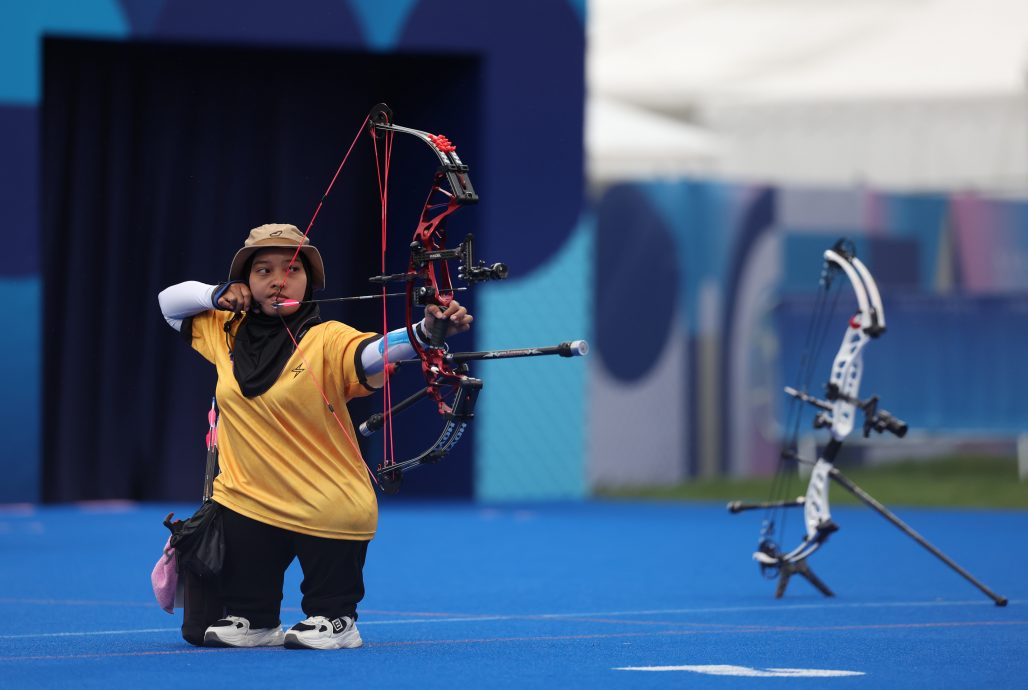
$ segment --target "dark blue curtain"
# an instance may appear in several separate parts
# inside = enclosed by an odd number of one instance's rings
[[[41,116],[42,258],[44,282],[43,497],[48,502],[96,499],[195,500],[201,493],[207,410],[214,386],[213,368],[185,345],[161,317],[155,296],[165,286],[188,279],[215,283],[225,279],[230,259],[250,228],[266,222],[291,222],[304,228],[365,115],[377,101],[390,103],[400,124],[445,133],[458,144],[475,180],[475,152],[480,151],[479,60],[473,56],[407,55],[272,50],[235,47],[47,39],[44,48],[44,89]],[[367,277],[379,272],[379,210],[370,137],[364,136],[330,196],[310,236],[327,260],[327,297],[368,293]],[[390,272],[405,269],[409,241],[437,162],[418,141],[396,139],[390,203]],[[435,468],[412,474],[400,495],[470,496],[473,482],[469,439]],[[428,445],[443,423],[428,409],[398,419],[397,457]],[[324,314],[366,330],[382,330],[379,306],[325,307]],[[478,212],[473,207],[454,217],[451,232],[456,239],[475,229]],[[380,396],[351,404],[351,413],[357,422],[382,405]],[[402,304],[392,305],[390,328],[402,325]],[[372,464],[382,457],[377,440],[365,449]],[[413,381],[393,392],[398,397],[418,384]]]

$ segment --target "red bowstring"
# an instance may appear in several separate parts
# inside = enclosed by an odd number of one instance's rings
[[[310,231],[323,205],[355,146],[362,133],[363,133],[370,117],[370,112],[360,127],[349,148],[317,206],[304,234],[304,238],[307,238]],[[294,260],[299,253],[298,247]]]
[[[383,468],[395,464],[395,454],[392,417],[391,376],[389,357],[387,302],[386,295],[387,287],[384,283],[382,288],[383,346],[383,407],[384,428],[383,433]],[[376,166],[376,172],[379,189],[381,212],[380,218],[381,226],[381,274],[386,275],[388,183],[393,137],[393,132],[387,132],[384,137],[384,161],[380,163],[377,139],[373,130],[372,135]]]
[[[279,314],[283,321],[283,325],[296,350],[299,354],[308,374],[318,390],[327,408],[332,415],[343,434],[356,454],[363,460],[363,455],[356,441],[339,418],[324,389],[318,381],[303,351],[294,335],[285,323],[283,317]],[[363,122],[320,200],[304,233],[304,241],[308,238],[309,233],[323,205],[360,137],[364,131],[370,117],[370,112]],[[285,285],[292,268],[298,257],[304,243],[302,239],[289,263],[279,291],[280,296],[284,290]],[[377,485],[378,480],[370,466],[364,459],[366,467],[373,482]]]
[[[308,240],[308,236],[310,231],[337,179],[365,128],[370,117],[370,112],[363,122],[321,198],[311,218],[303,235],[303,239],[298,245],[287,267],[286,275],[279,290],[279,295],[283,292],[291,269],[298,257],[305,240]]]

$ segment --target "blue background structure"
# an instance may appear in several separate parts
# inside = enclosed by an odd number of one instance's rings
[[[511,279],[479,287],[474,347],[518,347],[586,337],[595,346],[589,359],[570,361],[518,360],[481,366],[486,383],[475,432],[473,494],[483,500],[569,499],[628,484],[664,484],[704,476],[762,474],[774,468],[784,408],[780,387],[792,377],[823,250],[845,235],[881,282],[890,331],[867,350],[864,392],[880,394],[883,405],[912,424],[911,438],[936,435],[1002,439],[1025,433],[1028,330],[1028,204],[969,193],[892,193],[864,188],[775,187],[712,180],[682,179],[614,185],[596,199],[586,198],[583,169],[585,0],[482,4],[471,0],[304,0],[295,3],[249,2],[52,0],[0,8],[0,53],[9,67],[0,76],[0,144],[5,152],[0,191],[10,256],[0,269],[0,288],[9,300],[9,336],[0,343],[0,378],[9,392],[0,410],[0,431],[8,447],[0,460],[0,502],[38,500],[41,445],[51,415],[39,393],[47,322],[62,319],[61,304],[43,304],[40,280],[40,104],[43,37],[55,36],[182,45],[216,45],[297,50],[365,51],[369,55],[457,54],[482,60],[477,111],[485,114],[481,140],[476,142],[474,179],[482,200],[476,211],[477,233],[480,257],[509,263]],[[340,122],[358,121],[366,108],[336,114]]]
[[[879,395],[883,406],[910,423],[911,434],[903,443],[934,437],[1006,443],[1026,432],[1028,371],[1022,360],[1028,339],[1028,204],[970,193],[891,193],[861,188],[773,187],[701,180],[684,179],[614,185],[597,204],[595,307],[596,353],[589,379],[589,465],[593,486],[656,485],[695,476],[767,474],[775,469],[788,405],[781,387],[795,384],[822,266],[822,253],[846,236],[874,275],[883,294],[888,331],[866,348],[861,396]],[[820,393],[856,302],[849,296],[839,301],[814,368],[813,394]],[[673,427],[682,433],[659,448],[650,439],[667,437]],[[631,413],[632,425],[618,424]],[[634,476],[622,470],[631,463]]]
[[[44,72],[41,47],[44,37],[216,44],[297,49],[367,50],[371,53],[430,53],[475,55],[483,61],[481,99],[474,107],[489,119],[481,151],[475,151],[477,186],[482,198],[479,256],[498,256],[512,267],[514,283],[531,275],[560,253],[579,224],[583,201],[582,113],[584,98],[584,0],[488,5],[471,1],[395,0],[389,2],[309,0],[290,3],[228,1],[211,4],[192,0],[84,2],[57,0],[5,6],[0,11],[0,49],[7,67],[0,76],[0,144],[6,152],[0,187],[0,202],[5,210],[7,241],[18,249],[0,269],[0,286],[13,304],[11,317],[18,331],[2,342],[0,379],[13,394],[5,399],[0,430],[7,444],[0,467],[6,479],[0,490],[0,502],[38,500],[42,433],[46,434],[46,417],[38,386],[43,366],[40,343],[48,319],[61,319],[61,304],[41,304],[40,267],[39,102]],[[521,435],[520,426],[540,419],[543,412],[528,408],[521,419],[508,419],[506,443]],[[369,104],[359,104],[352,113],[337,113],[340,122],[359,121]],[[527,218],[545,218],[545,228],[526,227]],[[389,84],[382,84],[383,100],[388,101]],[[581,459],[580,447],[569,450]]]

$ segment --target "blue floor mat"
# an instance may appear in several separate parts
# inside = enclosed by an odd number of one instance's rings
[[[0,508],[0,687],[182,688],[229,681],[248,688],[295,687],[302,683],[362,688],[588,688],[719,687],[1020,688],[1028,677],[1028,554],[1028,512],[904,509],[896,513],[960,564],[1011,601],[1002,609],[874,512],[860,508],[836,507],[834,518],[843,527],[809,563],[838,596],[827,600],[803,580],[794,579],[782,600],[773,599],[775,582],[762,579],[750,557],[760,518],[729,515],[721,505],[585,502],[518,506],[392,503],[383,506],[379,532],[369,551],[366,570],[367,596],[359,611],[363,649],[326,652],[194,648],[179,638],[180,614],[166,615],[154,602],[148,577],[168,533],[160,522],[169,511],[187,515],[195,506],[104,504],[48,508],[24,506]],[[288,572],[282,619],[287,626],[304,617],[299,608],[300,573],[295,565]]]

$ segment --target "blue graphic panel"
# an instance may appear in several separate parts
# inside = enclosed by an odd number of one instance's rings
[[[481,256],[532,271],[547,262],[563,247],[578,221],[584,197],[583,153],[585,35],[578,16],[568,3],[558,0],[520,0],[516,2],[466,2],[459,5],[451,0],[423,0],[418,3],[404,29],[398,47],[403,50],[468,52],[485,56],[482,82],[487,148],[468,147],[465,162],[471,166],[475,186],[482,199],[480,206],[488,230],[479,236]],[[440,84],[449,81],[450,75],[438,74]]]
[[[585,424],[587,360],[583,358],[568,359],[554,356],[482,362],[475,366],[486,383],[476,408],[478,429],[475,438],[476,476],[476,498],[487,501],[529,499],[579,498],[586,494]],[[514,277],[502,283],[490,283],[482,287],[478,295],[477,340],[480,349],[504,349],[527,346],[553,345],[565,340],[588,339],[593,259],[593,220],[584,218],[563,250],[547,265],[527,277],[517,278],[517,266],[511,267]]]
[[[383,51],[393,48],[401,30],[417,0],[349,0],[356,17],[362,26],[366,42],[372,49]]]
[[[119,0],[124,14],[131,26],[131,31],[134,36],[147,35],[151,33],[155,27],[157,22],[167,3],[173,0]]]
[[[701,333],[704,325],[698,320],[702,311],[699,305],[704,286],[719,286],[723,283],[727,256],[733,235],[732,213],[734,206],[732,198],[741,188],[714,181],[686,180],[673,182],[650,182],[642,187],[671,230],[675,241],[681,279],[679,289],[679,307],[690,334]]]
[[[301,46],[326,45],[353,48],[363,47],[361,27],[344,0],[292,0],[288,2],[253,2],[249,0],[176,0],[167,4],[154,29],[155,34],[171,38],[191,38],[224,42],[244,41],[270,45],[288,44]]]
[[[584,28],[587,15],[587,0],[568,0],[569,4],[578,16]]]
[[[885,202],[887,213],[885,220],[885,227],[890,234],[909,239],[917,248],[918,255],[916,268],[919,279],[918,288],[930,291],[937,283],[937,273],[940,267],[939,254],[949,219],[949,200],[944,196],[936,194],[913,194],[904,197],[892,196],[886,197]]]
[[[6,258],[0,265],[0,276],[38,276],[40,264],[39,250],[38,153],[38,136],[37,109],[29,106],[0,106],[0,148],[3,152],[4,163],[0,168],[0,206],[3,210],[5,219],[0,235],[8,248]]]
[[[900,294],[882,297],[889,330],[865,348],[861,398],[879,395],[882,406],[909,423],[912,432],[924,433],[1016,435],[1023,432],[1028,414],[1028,401],[1022,393],[1028,386],[1028,368],[1022,365],[1024,352],[1028,351],[1028,296],[988,298]],[[786,297],[778,311],[778,329],[781,346],[782,381],[796,385],[795,364],[804,352],[804,342],[815,306],[813,297]],[[848,319],[856,307],[849,285],[843,285],[840,300],[825,328],[824,343],[813,366],[812,393],[821,395]]]
[[[127,26],[116,0],[50,0],[46,2],[11,2],[0,5],[0,63],[5,66],[0,72],[0,102],[30,104],[38,103],[41,80],[41,42],[44,34],[79,35],[100,38],[120,37],[127,34]]]
[[[625,382],[635,381],[645,377],[665,349],[671,330],[679,290],[680,270],[672,231],[648,196],[635,186],[624,185],[614,188],[606,194],[600,206],[600,218],[597,224],[596,263],[604,269],[596,274],[596,297],[594,320],[597,335],[596,352],[610,374]]]
[[[5,330],[5,337],[0,340],[0,378],[7,393],[0,405],[0,436],[3,440],[4,452],[0,454],[0,503],[39,501],[40,493],[40,469],[41,451],[40,440],[41,316],[43,312],[41,301],[41,284],[38,278],[0,279],[0,290],[8,303],[18,306],[19,316]]]

